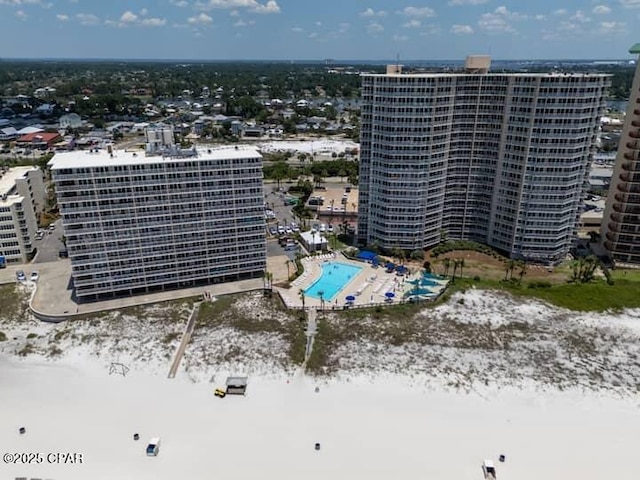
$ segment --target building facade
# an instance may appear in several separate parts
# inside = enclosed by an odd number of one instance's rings
[[[44,208],[44,187],[42,171],[36,167],[16,167],[0,172],[0,265],[22,263],[28,262],[36,252],[35,237],[38,226],[38,214]]]
[[[577,232],[580,211],[609,80],[608,76],[597,74],[488,74],[489,58],[470,57],[463,73],[403,74],[399,65],[389,68],[387,74],[365,74],[362,79],[361,145],[358,238],[362,244],[409,250],[429,248],[446,239],[466,239],[485,243],[515,258],[553,262],[564,258],[572,246]]]
[[[114,296],[151,292],[173,288],[181,288],[262,276],[266,266],[262,174],[262,156],[253,149],[242,147],[232,147],[198,150],[180,150],[161,141],[164,135],[160,132],[156,146],[148,149],[147,154],[116,151],[110,152],[74,152],[57,154],[50,162],[72,269],[73,284],[77,298],[82,301]]]
[[[625,118],[607,198],[601,232],[601,239],[605,248],[614,262],[621,264],[635,265],[640,264],[640,62],[638,62],[633,80]],[[630,49],[630,53],[640,56],[640,44],[636,44]]]

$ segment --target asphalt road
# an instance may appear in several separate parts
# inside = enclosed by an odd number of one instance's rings
[[[54,231],[50,233],[46,231],[43,240],[36,240],[35,242],[38,252],[32,263],[36,264],[39,263],[46,263],[59,260],[59,251],[65,248],[62,242],[63,230],[62,232],[61,220],[58,220],[54,223],[56,227]]]

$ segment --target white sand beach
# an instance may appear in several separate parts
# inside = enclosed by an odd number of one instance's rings
[[[637,402],[573,393],[546,393],[518,390],[455,393],[410,387],[400,378],[380,378],[375,381],[335,381],[321,385],[317,394],[313,379],[299,377],[265,380],[251,377],[247,397],[213,397],[213,385],[172,380],[133,371],[126,377],[109,375],[106,366],[94,361],[43,363],[28,361],[19,362],[3,358],[0,365],[3,405],[0,415],[0,444],[5,452],[82,452],[82,465],[2,465],[2,479],[17,477],[63,479],[205,479],[213,476],[238,479],[265,478],[349,479],[428,478],[470,480],[482,478],[481,460],[506,455],[506,462],[497,464],[499,479],[636,479],[640,466],[635,446],[640,424]],[[163,440],[158,457],[145,457],[146,440],[158,436]],[[27,428],[24,436],[17,433],[20,426]],[[138,442],[132,439],[133,432],[141,434]]]
[[[230,373],[249,373],[247,396],[214,397],[213,390],[222,384],[234,364],[199,366],[199,370],[166,379],[170,359],[163,356],[139,358],[124,351],[117,357],[105,343],[97,347],[67,344],[65,354],[55,358],[35,354],[19,357],[6,344],[0,351],[0,443],[2,453],[41,453],[45,460],[38,465],[0,464],[1,480],[19,477],[59,480],[146,479],[272,478],[289,479],[361,479],[419,478],[463,480],[483,479],[481,464],[485,458],[494,460],[499,480],[576,479],[638,479],[640,458],[637,454],[637,434],[640,430],[640,396],[631,390],[569,388],[560,390],[528,378],[507,386],[502,379],[465,388],[451,388],[443,374],[413,373],[409,376],[392,372],[372,363],[371,369],[347,368],[321,380],[273,365],[256,356],[253,365],[245,364]],[[465,298],[439,307],[435,314],[464,316],[484,324],[486,320],[474,316],[492,308],[536,322],[555,310],[537,303],[515,305],[472,290]],[[30,323],[8,332],[17,346],[27,331],[37,332],[45,339],[62,327]],[[603,316],[606,328],[623,328],[628,336],[638,327],[638,317],[632,314]],[[46,461],[48,453],[81,453],[83,464],[53,464]],[[158,457],[144,455],[148,439],[159,436],[162,441]],[[128,375],[109,374],[111,361],[124,361],[130,368]],[[383,359],[398,363],[399,349]],[[479,369],[486,360],[481,351],[475,352]],[[617,358],[625,359],[625,347],[618,342]],[[214,346],[225,339],[211,337],[206,343]],[[598,319],[592,314],[581,321],[586,325]],[[504,464],[498,461],[499,454],[507,456]],[[504,325],[506,313],[495,324]],[[450,366],[458,361],[451,355]]]

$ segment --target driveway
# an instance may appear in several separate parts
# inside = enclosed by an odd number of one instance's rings
[[[46,231],[43,239],[34,241],[38,252],[32,263],[47,263],[59,260],[59,251],[66,248],[65,247],[62,241],[63,233],[60,219],[55,222],[54,221],[55,229],[50,233]]]

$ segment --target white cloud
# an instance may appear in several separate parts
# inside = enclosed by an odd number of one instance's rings
[[[482,4],[487,3],[488,0],[449,0],[448,4],[452,6],[465,5],[478,5]]]
[[[376,22],[370,22],[366,27],[368,33],[371,34],[375,34],[380,33],[384,31],[384,27],[380,24]]]
[[[607,14],[611,12],[611,8],[605,5],[597,5],[592,9],[592,13],[595,14]]]
[[[57,14],[56,16],[57,20],[62,21],[67,21],[69,20],[69,16],[65,14]]]
[[[518,33],[506,20],[504,16],[494,13],[487,13],[480,16],[478,23],[479,28],[484,31],[490,33]]]
[[[194,25],[202,25],[211,24],[213,21],[212,17],[203,12],[199,13],[201,14],[188,18],[187,21],[188,23]]]
[[[570,18],[571,21],[575,21],[581,23],[586,23],[591,21],[591,19],[584,14],[581,10],[577,10],[575,14],[571,17]]]
[[[610,22],[600,22],[598,33],[607,35],[617,33],[626,33],[627,29],[626,28],[626,24],[623,22],[610,21]]]
[[[29,5],[38,5],[44,8],[49,8],[54,5],[51,3],[45,3],[41,0],[0,0],[0,5],[16,6]],[[25,16],[19,15],[17,11],[15,15],[21,18],[26,18],[26,15],[23,10],[18,11],[25,15]]]
[[[347,22],[341,22],[338,29],[339,33],[346,33],[349,29],[351,25]]]
[[[360,13],[360,16],[367,17],[383,17],[387,15],[387,12],[383,10],[375,11],[375,10],[371,8],[367,8],[367,9]]]
[[[507,33],[516,34],[517,30],[509,23],[512,21],[520,21],[530,18],[526,15],[511,11],[504,6],[498,6],[493,12],[482,14],[478,22],[478,25],[480,29],[488,33]]]
[[[411,19],[402,26],[405,28],[419,28],[422,26],[422,22],[420,20],[416,19]]]
[[[628,8],[640,8],[640,0],[619,0],[619,2],[623,7]]]
[[[296,33],[300,33],[304,32],[304,29],[300,27],[292,27],[292,29],[291,30]]]
[[[280,8],[276,0],[269,0],[265,3],[260,3],[256,0],[209,0],[207,1],[199,1],[195,3],[194,7],[200,10],[223,9],[235,9],[244,8],[254,13],[265,14],[280,13]]]
[[[120,18],[120,22],[127,24],[130,23],[134,23],[138,20],[138,16],[132,12],[131,11],[127,11],[122,14]]]
[[[188,2],[185,0],[170,0],[170,4],[174,5],[175,6],[183,8],[184,7],[188,6]]]
[[[565,15],[569,12],[566,9],[562,8],[560,9],[558,9],[553,12],[554,15],[558,15],[560,16]]]
[[[308,38],[313,39],[318,37],[318,33],[317,32],[313,32],[308,35]]]
[[[229,13],[230,16],[235,17],[240,15],[240,12],[237,10],[231,10]]]
[[[457,34],[460,35],[469,34],[473,34],[474,32],[473,28],[469,25],[465,25],[455,24],[451,27],[451,33]]]
[[[142,16],[146,16],[148,14],[148,10],[145,8],[144,8],[140,10],[139,14]]]
[[[392,37],[394,41],[399,42],[403,42],[408,41],[409,37],[405,35],[395,35]]]
[[[428,7],[421,7],[407,6],[402,10],[397,13],[407,16],[422,18],[431,17],[435,16],[435,12],[432,8]]]
[[[131,11],[125,11],[117,21],[109,20],[105,20],[105,25],[112,27],[124,28],[129,26],[136,27],[161,27],[166,25],[166,19],[156,18],[141,18]],[[145,15],[149,12],[145,11]]]
[[[77,19],[81,25],[88,26],[90,26],[98,24],[100,20],[99,19],[96,15],[93,14],[79,13],[75,15],[75,19]]]
[[[251,8],[251,11],[261,14],[265,14],[280,13],[280,8],[275,0],[270,0],[264,5],[258,3],[255,7]]]
[[[28,16],[25,12],[21,10],[17,10],[15,14],[16,17],[21,20],[26,20]]]
[[[152,27],[161,27],[166,25],[166,19],[156,18],[145,18],[139,23],[141,26]]]
[[[254,21],[250,21],[246,22],[241,19],[239,19],[232,25],[237,28],[246,27],[255,23]]]

